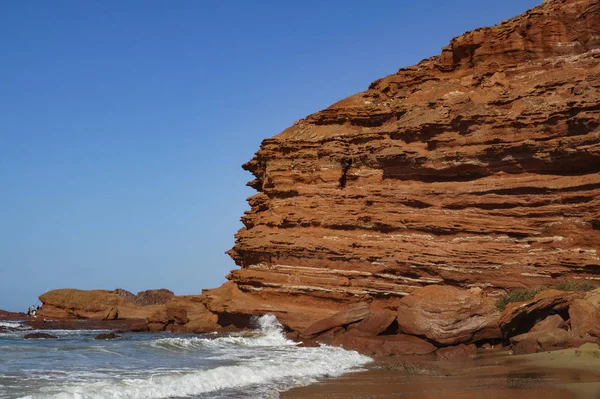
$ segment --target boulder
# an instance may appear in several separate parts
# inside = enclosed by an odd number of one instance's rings
[[[541,347],[542,351],[550,351],[568,348],[575,348],[587,343],[575,334],[561,329],[554,329],[556,330],[547,331],[538,335],[537,340]]]
[[[345,309],[329,317],[318,321],[311,325],[302,332],[302,336],[310,337],[334,328],[344,326],[365,319],[370,313],[369,304],[365,303],[357,303],[349,306]]]
[[[482,297],[465,290],[450,286],[431,285],[420,289],[403,298],[399,303],[397,319],[400,331],[406,334],[424,337],[441,345],[457,345],[463,343],[471,343],[479,340],[500,338],[501,334],[497,324],[499,313],[492,304]]]
[[[582,299],[575,299],[568,310],[571,322],[571,329],[573,333],[581,337],[584,337],[592,335],[597,335],[597,332],[600,328],[600,310],[592,302]]]
[[[517,306],[508,306],[501,316],[499,322],[501,330],[505,338],[509,338],[529,332],[536,324],[551,315],[558,314],[564,319],[568,319],[568,310],[572,302],[576,299],[580,299],[585,295],[582,293],[574,293],[562,292],[559,294],[540,298],[527,302],[522,303]]]
[[[37,333],[31,333],[24,335],[24,339],[57,339],[58,337],[51,334],[39,332],[35,332]]]
[[[370,337],[358,335],[351,333],[343,335],[342,345],[345,349],[358,351],[360,353],[373,356],[392,356],[415,355],[425,355],[433,353],[436,349],[432,344],[420,338],[404,334]]]
[[[513,349],[514,354],[527,354],[547,351],[551,351],[568,348],[576,348],[587,342],[585,340],[573,333],[562,329],[555,329],[544,331],[527,333],[515,336],[510,339]]]
[[[557,329],[563,329],[566,327],[566,323],[560,315],[552,315],[547,317],[543,320],[537,323],[529,332],[541,332],[541,333]]]
[[[110,340],[118,338],[121,338],[113,332],[109,332],[111,333],[101,333],[97,335],[96,334],[95,340]]]

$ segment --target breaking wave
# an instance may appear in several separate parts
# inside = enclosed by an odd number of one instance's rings
[[[241,397],[264,398],[278,397],[278,392],[297,386],[307,385],[325,377],[335,377],[357,369],[371,361],[368,357],[339,348],[325,346],[313,348],[299,347],[284,336],[281,326],[274,316],[264,316],[257,320],[258,329],[251,334],[211,338],[174,338],[158,339],[146,344],[148,349],[156,351],[192,351],[222,359],[195,370],[167,370],[153,375],[141,374],[134,377],[129,375],[118,378],[110,378],[67,384],[60,386],[53,385],[45,387],[36,394],[22,397],[29,399],[51,398],[55,399],[88,398],[154,399],[192,397]]]
[[[32,328],[31,327],[27,325],[21,324],[20,322],[6,321],[0,321],[0,330],[5,329],[5,330],[16,331],[28,330]]]
[[[153,347],[172,350],[209,348],[216,349],[231,349],[232,347],[249,348],[290,346],[295,346],[298,344],[287,339],[284,335],[282,326],[273,315],[265,315],[255,320],[257,330],[247,333],[233,334],[226,336],[214,338],[195,337],[189,338],[171,338],[159,339],[150,343]]]

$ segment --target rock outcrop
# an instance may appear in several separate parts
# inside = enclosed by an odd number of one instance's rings
[[[402,297],[432,283],[480,289],[487,295],[497,295],[512,289],[550,285],[563,278],[600,281],[600,154],[600,4],[594,0],[552,0],[498,26],[474,30],[456,38],[438,55],[372,83],[368,89],[303,119],[276,136],[263,141],[255,157],[243,166],[256,177],[248,184],[259,192],[248,199],[251,208],[242,218],[243,225],[229,254],[242,269],[231,272],[226,288],[207,291],[207,307],[218,314],[229,308],[235,313],[259,313],[267,309],[289,316],[291,307],[337,312],[349,303],[365,301],[394,309]],[[305,327],[318,319],[315,313],[294,320]],[[227,302],[225,291],[237,293]]]
[[[39,332],[26,334],[25,333],[24,338],[25,339],[57,339],[58,337],[54,335],[46,333]]]
[[[509,304],[499,319],[499,324],[504,335],[510,341],[514,354],[524,354],[568,348],[576,348],[587,342],[600,342],[600,308],[595,301],[599,290],[590,293],[578,292],[563,292],[555,290],[541,291],[532,301]]]
[[[0,309],[0,320],[13,320],[17,321],[24,320],[28,319],[30,317],[26,315],[28,314],[23,313],[11,312],[3,310]]]
[[[144,291],[136,295],[125,290],[117,289],[112,291],[104,290],[94,290],[60,289],[47,292],[39,297],[43,305],[37,314],[36,321],[32,322],[38,328],[43,328],[57,323],[44,323],[44,320],[59,320],[61,326],[69,326],[64,320],[78,320],[103,321],[107,327],[112,326],[123,329],[137,331],[143,330],[158,331],[167,329],[178,332],[200,332],[215,331],[220,327],[217,323],[218,316],[208,311],[204,304],[204,298],[197,296],[176,296],[170,291],[164,289]],[[110,323],[119,320],[129,320],[129,323]]]
[[[109,332],[111,333],[101,333],[97,335],[96,334],[95,340],[111,340],[116,339],[121,337],[117,335],[113,332]]]

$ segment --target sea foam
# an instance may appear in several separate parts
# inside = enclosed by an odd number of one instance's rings
[[[198,348],[210,349],[210,353],[225,355],[231,360],[227,364],[200,370],[163,373],[152,376],[129,377],[118,379],[111,378],[58,386],[49,386],[44,388],[37,394],[22,398],[35,399],[47,398],[58,399],[85,398],[95,399],[106,398],[116,398],[127,399],[184,397],[209,395],[215,397],[232,390],[241,389],[251,389],[256,394],[252,397],[277,397],[276,392],[296,386],[306,385],[328,376],[333,377],[355,370],[371,361],[368,357],[341,348],[324,346],[313,348],[298,347],[295,343],[285,338],[281,326],[274,316],[264,316],[257,320],[258,330],[251,335],[245,335],[211,338],[176,338],[158,339],[151,344],[155,350],[194,350]]]
[[[21,324],[20,322],[8,321],[0,321],[0,328],[10,330],[27,330],[31,329],[31,327],[27,325]]]
[[[282,327],[274,315],[265,315],[254,320],[257,330],[250,333],[233,334],[226,336],[214,338],[195,337],[189,338],[169,338],[159,339],[149,344],[157,348],[170,349],[185,349],[206,348],[230,350],[232,347],[245,348],[276,347],[287,346],[295,346],[298,344],[288,339],[284,336]]]

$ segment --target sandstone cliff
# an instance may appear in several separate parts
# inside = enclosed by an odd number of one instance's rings
[[[452,40],[441,54],[372,83],[368,89],[301,120],[273,138],[265,139],[255,157],[243,166],[256,177],[248,184],[259,192],[248,199],[251,208],[242,218],[245,227],[237,233],[235,246],[228,253],[242,269],[231,272],[226,286],[206,293],[208,309],[224,314],[278,311],[283,318],[297,307],[309,307],[325,316],[349,302],[365,300],[393,308],[402,296],[431,283],[480,288],[492,295],[516,288],[549,285],[562,278],[600,280],[600,119],[600,2],[589,0],[553,0],[494,27],[474,30]],[[306,325],[307,320],[291,320],[292,325]]]

